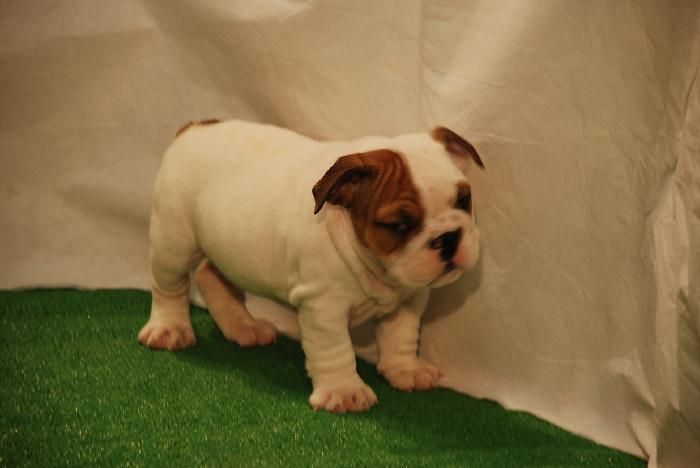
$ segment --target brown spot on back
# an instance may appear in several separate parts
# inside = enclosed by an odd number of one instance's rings
[[[220,120],[218,119],[206,119],[201,121],[195,122],[189,122],[179,129],[176,133],[176,137],[180,136],[183,133],[191,127],[197,125],[210,125],[215,124],[220,122]]]

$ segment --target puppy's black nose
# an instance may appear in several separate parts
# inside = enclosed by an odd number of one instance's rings
[[[430,247],[436,250],[440,250],[440,255],[443,261],[449,261],[455,254],[462,236],[462,230],[458,228],[458,230],[447,232],[430,241]]]

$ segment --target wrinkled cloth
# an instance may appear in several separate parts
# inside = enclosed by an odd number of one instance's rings
[[[163,151],[184,122],[208,118],[238,118],[280,125],[317,138],[340,139],[372,134],[393,135],[446,125],[477,146],[487,170],[469,172],[483,242],[478,267],[455,284],[433,292],[423,328],[420,353],[443,369],[445,386],[535,414],[596,441],[648,459],[650,466],[696,466],[700,458],[700,253],[700,2],[688,1],[377,1],[103,0],[17,0],[0,2],[0,215],[1,288],[76,286],[86,288],[149,288],[147,227],[153,183]],[[250,308],[256,314],[272,318],[284,332],[295,335],[294,315],[269,302],[251,297]],[[376,355],[370,325],[354,331],[359,352],[370,360]]]

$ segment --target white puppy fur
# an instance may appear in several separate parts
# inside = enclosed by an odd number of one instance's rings
[[[195,339],[189,317],[189,271],[200,266],[200,286],[215,320],[226,337],[245,345],[270,343],[276,335],[271,325],[251,318],[235,288],[284,302],[297,308],[306,365],[314,387],[309,401],[314,408],[337,412],[365,410],[377,402],[376,394],[358,376],[348,326],[378,317],[379,371],[399,390],[432,389],[441,375],[436,367],[416,356],[420,322],[431,288],[451,283],[476,262],[479,254],[479,234],[470,211],[455,207],[455,184],[468,182],[459,167],[466,159],[427,134],[412,134],[392,138],[370,137],[349,141],[320,142],[277,127],[237,121],[228,121],[209,125],[194,125],[177,138],[164,156],[156,185],[150,232],[153,297],[151,316],[139,335],[140,342],[154,348],[178,349],[194,344]],[[348,209],[328,201],[316,215],[311,190],[340,156],[386,148],[400,154],[420,197],[424,215],[420,228],[401,248],[382,257],[358,240]],[[462,233],[449,267],[431,242],[446,232]]]

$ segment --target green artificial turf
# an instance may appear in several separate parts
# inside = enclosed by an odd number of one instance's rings
[[[537,466],[644,467],[642,460],[593,444],[524,413],[506,411],[492,402],[477,400],[446,390],[409,394],[394,391],[367,363],[359,362],[359,373],[377,392],[380,404],[367,413],[338,415],[314,413],[306,403],[310,390],[299,343],[285,338],[270,347],[242,349],[224,339],[206,312],[195,307],[192,316],[199,343],[194,348],[176,353],[151,351],[137,344],[136,334],[149,315],[150,294],[137,291],[40,290],[20,292],[0,291],[0,466],[111,466],[115,465],[186,466],[432,466],[514,467]]]

